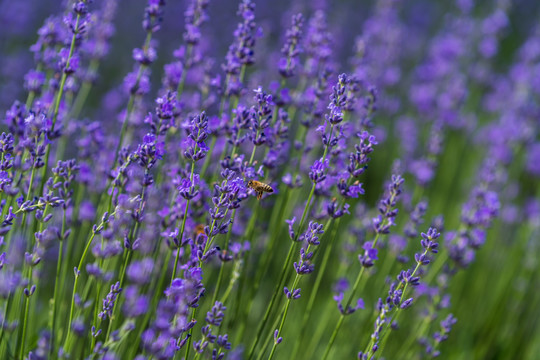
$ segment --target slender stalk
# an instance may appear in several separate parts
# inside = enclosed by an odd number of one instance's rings
[[[336,338],[343,323],[345,315],[342,313],[340,313],[340,317],[334,329],[329,342],[328,343],[324,354],[322,360],[326,360],[334,343]],[[353,299],[355,296],[357,291],[363,274],[366,268],[362,266],[362,267],[356,278],[352,291],[348,299],[346,304],[345,309],[348,309],[351,304]],[[375,247],[380,236],[379,232],[377,233],[373,242],[373,248]]]
[[[277,334],[275,337],[278,338],[282,333],[283,328],[288,312],[289,307],[292,300],[292,297],[288,297],[286,301],[286,304],[284,309],[283,312]],[[292,291],[296,289],[298,285],[300,278],[301,275],[298,273],[296,273],[291,290]],[[269,357],[268,360],[272,359],[278,344],[275,340]],[[312,244],[309,244],[306,250],[306,253],[310,253],[311,248]],[[261,356],[264,351],[264,347],[261,353]]]
[[[114,168],[118,159],[119,152],[120,152],[127,129],[130,117],[134,107],[135,101],[135,94],[131,94],[129,98],[126,110],[126,114],[123,121],[120,133],[119,138],[115,152],[115,156],[112,167]],[[138,86],[141,77],[143,73],[147,66],[143,64],[141,64],[138,69],[138,72],[136,78],[135,86]],[[152,37],[152,32],[148,32],[143,47],[144,51],[148,50]]]
[[[342,325],[346,315],[344,313],[340,313],[340,317],[332,334],[326,348],[322,359],[325,360],[328,356],[337,336],[340,329]],[[345,309],[349,308],[353,300],[356,295],[359,285],[365,270],[363,266],[358,274],[354,284],[353,289],[348,299],[346,304]]]
[[[224,275],[225,261],[222,261],[220,265],[220,269],[219,271],[218,278],[214,291],[212,298],[211,304],[215,304],[216,301],[220,290]],[[230,239],[232,228],[236,214],[236,209],[234,209],[231,216],[231,221],[230,228],[227,234],[225,241],[224,249],[225,253],[228,249],[228,246]],[[256,217],[255,214],[252,217],[253,220]],[[222,300],[222,303],[224,303],[224,300]]]
[[[66,339],[63,346],[69,350],[65,345],[69,345],[70,337],[72,333],[72,326],[74,314],[75,300],[76,293],[77,291],[77,287],[80,275],[79,273],[86,259],[88,252],[97,232],[103,230],[105,223],[102,219],[102,221],[95,231],[92,231],[92,233],[88,239],[82,255],[79,261],[75,275],[74,285],[73,287],[72,296],[69,315],[68,327]],[[109,217],[114,216],[114,213],[110,214],[109,212]],[[111,193],[114,194],[114,186]]]
[[[387,327],[385,332],[382,335],[381,344],[379,350],[379,355],[382,355],[387,340],[390,333]],[[396,309],[392,317],[388,322],[390,325],[393,321],[397,321],[397,320],[402,311],[401,306],[396,306]],[[409,283],[410,282],[406,282],[403,289],[400,300],[400,305],[406,298],[407,291]],[[411,278],[415,276],[422,263],[418,261],[411,275]],[[368,359],[372,355],[373,345],[369,346],[369,350]],[[424,250],[423,257],[428,253],[428,250]],[[371,342],[374,342],[373,338]]]
[[[126,270],[133,252],[132,250],[128,249],[125,258],[122,268],[121,272],[120,281],[120,288],[123,289],[124,285]],[[115,313],[116,315],[117,304],[119,303],[119,299],[117,299],[114,304],[113,306],[112,315],[109,320],[109,324],[107,330],[105,343],[106,343],[110,340],[109,339],[115,318],[116,318]],[[93,350],[93,345],[92,348]]]
[[[340,216],[335,223],[335,225],[332,230],[332,233],[329,240],[325,245],[323,259],[319,268],[317,272],[317,276],[311,292],[310,297],[303,316],[300,334],[300,337],[296,343],[292,354],[292,358],[297,358],[297,354],[303,341],[304,336],[307,332],[305,330],[311,314],[314,305],[317,298],[319,288],[323,277],[326,272],[326,268],[328,264],[332,250],[334,244],[333,243],[337,233],[341,219]]]
[[[53,133],[55,128],[59,112],[60,103],[63,96],[64,89],[68,75],[64,70],[61,78],[59,87],[55,101],[53,111],[52,123],[51,128],[51,133]],[[66,63],[65,68],[69,68],[69,67],[75,48],[77,33],[79,30],[80,14],[77,14],[77,16],[74,28],[76,30],[72,37],[69,51]],[[50,143],[47,147],[43,169],[43,173],[41,181],[39,194],[42,194],[46,180],[46,174],[48,170],[50,157],[51,145]]]
[[[278,283],[273,293],[270,303],[267,308],[263,320],[259,324],[255,340],[252,345],[248,354],[247,359],[249,360],[252,358],[254,351],[260,340],[264,328],[268,320],[268,318],[273,307],[278,293],[281,293],[281,289],[286,275],[286,271],[293,254],[297,240],[301,232],[309,209],[311,204],[311,201],[315,191],[316,183],[313,183],[307,202],[304,208],[298,230],[291,245],[285,262],[284,263]],[[327,144],[323,153],[322,162],[323,164],[325,162],[329,147]],[[329,140],[332,138],[334,124],[331,124]]]
[[[29,311],[29,302],[30,296],[26,296],[25,298],[24,315],[22,331],[21,345],[19,351],[19,358],[22,359],[24,358],[24,351],[26,338],[27,324],[28,317]],[[30,268],[30,279],[32,276],[32,268]]]
[[[180,231],[178,239],[179,243],[179,245],[182,243],[183,235],[185,230],[185,226],[187,218],[190,201],[188,198],[186,201],[186,205],[184,210],[184,214]],[[170,280],[171,286],[176,276],[177,268],[179,260],[180,250],[178,246],[174,264],[173,271],[171,277],[171,282]],[[190,177],[190,181],[192,184],[194,175],[195,161],[192,161],[191,168]],[[198,150],[198,145],[195,146],[195,152],[199,151]],[[200,134],[200,129],[199,132]]]
[[[53,309],[51,327],[51,335],[49,349],[49,356],[53,356],[55,346],[56,326],[56,320],[57,316],[59,299],[60,281],[60,275],[62,267],[63,253],[63,247],[64,241],[63,236],[65,232],[66,228],[66,209],[63,210],[62,229],[62,236],[59,242],[59,246],[57,263],[55,281],[53,296]]]
[[[186,346],[185,359],[188,359],[192,341],[192,335],[193,328],[189,329],[188,338],[189,336]],[[203,254],[207,253],[211,246],[215,237],[216,236],[211,236],[207,241],[204,249]],[[217,221],[214,219],[211,225],[210,229],[209,234],[212,235],[214,229]],[[191,319],[196,319],[196,314],[198,307],[192,309]],[[204,261],[201,259],[198,264],[198,267],[202,267]],[[223,201],[224,193],[220,197],[219,202]],[[225,212],[224,217],[225,218],[229,210],[228,207]],[[228,179],[225,182],[226,185],[228,183]]]

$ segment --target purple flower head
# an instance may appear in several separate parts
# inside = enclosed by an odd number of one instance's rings
[[[274,342],[276,345],[281,343],[283,339],[279,335],[279,331],[277,328],[274,332]]]
[[[497,193],[485,189],[480,187],[473,188],[473,190],[468,202],[463,205],[462,212],[462,221],[466,224],[472,227],[480,226],[485,227],[489,227],[491,223],[499,213],[500,205],[499,199]]]
[[[325,170],[327,169],[329,165],[329,160],[327,159],[323,161],[321,158],[320,160],[316,160],[310,168],[309,177],[313,183],[319,183],[325,180],[326,178]]]
[[[300,45],[300,43],[302,36],[302,29],[304,21],[302,14],[295,14],[292,19],[292,27],[286,31],[286,41],[281,50],[284,57],[279,60],[279,74],[285,78],[293,77],[296,71],[296,67],[299,61],[299,56],[303,51]]]
[[[331,111],[325,117],[327,121],[334,125],[341,123],[343,119],[344,114],[343,113],[344,109],[348,106],[348,100],[346,92],[349,80],[346,74],[342,74],[338,76],[338,83],[332,87],[332,93],[330,96],[331,101],[327,108]]]
[[[189,178],[182,178],[177,188],[177,189],[182,197],[187,200],[190,200],[194,198],[199,194],[199,189],[198,191],[195,187],[199,185],[200,180],[199,179],[199,175],[194,173],[193,180],[192,182]]]
[[[286,287],[284,287],[284,292],[287,298],[295,300],[301,297],[300,293],[301,289],[300,288],[292,290],[292,291],[290,290]]]
[[[207,324],[219,327],[221,324],[225,315],[225,310],[227,309],[221,302],[217,301],[216,301],[214,305],[212,306],[211,310],[207,312],[206,319],[205,319]]]
[[[124,77],[123,86],[124,91],[132,95],[144,95],[150,92],[150,84],[149,73],[148,69],[144,69],[144,70],[140,76],[138,76],[137,71],[133,71],[129,73]]]
[[[289,235],[292,241],[293,240],[295,239],[295,234],[294,229],[293,227],[296,220],[296,217],[293,217],[293,218],[289,220],[285,220],[285,221],[288,225],[288,229]]]
[[[433,228],[429,228],[429,229],[426,235],[426,233],[421,233],[422,238],[421,243],[422,246],[427,252],[436,253],[438,252],[438,243],[434,242],[440,237],[440,233],[437,232],[437,229]]]
[[[145,117],[144,122],[150,125],[152,133],[157,136],[166,134],[167,130],[174,126],[176,117],[179,115],[179,109],[180,105],[176,99],[176,93],[168,91],[164,96],[156,98],[155,104],[156,104],[154,113],[150,113]]]
[[[186,128],[188,135],[187,143],[188,145],[187,150],[184,151],[184,156],[188,159],[196,162],[196,161],[200,160],[205,157],[209,149],[206,145],[204,141],[208,138],[209,133],[208,126],[208,118],[203,110],[201,114],[192,118],[189,125]]]
[[[373,242],[369,241],[364,243],[363,247],[364,251],[364,255],[359,255],[358,258],[363,267],[371,267],[374,265],[374,261],[379,259],[378,258],[378,250],[377,248],[373,246]]]
[[[41,92],[42,87],[45,83],[46,78],[44,73],[39,71],[33,70],[31,70],[25,75],[24,80],[24,86],[27,91],[36,93],[38,96]]]
[[[170,287],[165,290],[165,295],[173,301],[179,306],[198,307],[198,302],[200,298],[204,293],[204,287],[202,283],[202,269],[198,267],[193,267],[184,271],[184,278],[178,278],[174,279]]]
[[[256,42],[256,26],[254,13],[255,5],[251,0],[242,0],[236,14],[242,18],[242,22],[239,23],[234,33],[235,38],[233,42],[229,47],[226,57],[226,63],[222,65],[223,70],[227,73],[228,82],[226,83],[225,94],[229,96],[240,92],[242,86],[239,78],[241,66],[247,66],[255,63],[254,50]]]
[[[401,193],[401,186],[405,180],[399,175],[392,175],[392,182],[388,185],[384,196],[379,203],[378,212],[379,210],[380,215],[373,219],[373,225],[376,232],[380,234],[388,234],[390,231],[390,226],[395,225],[395,218],[398,212],[396,208],[398,198]]]
[[[103,299],[103,307],[102,311],[98,314],[98,317],[103,320],[112,316],[112,311],[114,307],[114,305],[117,299],[118,295],[122,290],[120,287],[120,282],[116,282],[115,284],[111,285],[110,291],[107,295],[105,299]]]
[[[449,314],[445,319],[440,322],[441,330],[434,333],[433,337],[436,343],[440,343],[448,339],[448,335],[450,332],[453,326],[457,321],[457,319],[451,314]]]
[[[336,301],[339,310],[341,314],[345,315],[349,315],[355,312],[359,309],[364,309],[365,305],[364,300],[360,298],[357,301],[356,306],[347,305],[347,309],[346,307],[345,309],[342,303],[344,297],[344,293],[340,291],[340,293],[333,296],[334,301]]]
[[[421,159],[412,162],[410,166],[410,172],[415,176],[416,180],[420,186],[425,186],[431,182],[434,177],[435,173],[435,165],[434,161],[426,159]]]
[[[143,138],[143,143],[139,145],[135,153],[137,157],[138,162],[141,167],[148,169],[152,168],[155,165],[156,161],[162,159],[165,152],[164,147],[164,142],[158,141],[155,135],[151,133],[147,133]]]
[[[347,278],[343,277],[337,279],[333,287],[333,292],[336,293],[344,292],[348,290],[349,288],[349,282]]]
[[[147,66],[151,65],[157,58],[157,53],[154,47],[150,45],[146,50],[145,50],[138,48],[133,49],[132,56],[133,60],[142,65]]]
[[[162,21],[163,9],[165,4],[165,0],[148,0],[148,2],[144,13],[143,28],[146,32],[151,33],[157,32],[160,28],[160,25]]]
[[[200,40],[201,35],[200,30],[201,25],[209,19],[207,8],[209,4],[210,0],[191,0],[184,14],[185,18],[185,31],[183,35],[184,40],[189,44],[194,45],[198,44]]]
[[[303,241],[305,240],[308,244],[316,246],[320,244],[318,240],[320,238],[316,235],[320,235],[324,233],[324,227],[323,225],[313,221],[310,221],[308,227],[308,228],[304,234],[300,235],[298,241]]]
[[[344,204],[342,208],[340,208],[337,204],[337,199],[333,198],[332,201],[328,202],[326,208],[326,210],[329,216],[335,219],[340,217],[344,215],[345,214],[350,214],[349,211],[349,204]]]

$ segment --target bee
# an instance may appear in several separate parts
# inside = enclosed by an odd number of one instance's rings
[[[197,236],[200,235],[205,235],[205,225],[203,224],[197,224],[195,228],[194,235],[195,238],[199,237]]]
[[[253,189],[257,194],[257,199],[259,200],[262,198],[263,192],[273,193],[273,188],[270,186],[264,183],[255,180],[251,180],[247,182],[247,186]]]

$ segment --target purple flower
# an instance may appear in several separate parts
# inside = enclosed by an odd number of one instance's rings
[[[242,18],[242,22],[239,23],[234,33],[235,38],[233,42],[229,47],[226,57],[226,63],[222,65],[223,70],[227,73],[227,82],[225,86],[224,92],[227,96],[239,94],[242,85],[239,76],[241,67],[251,65],[255,62],[254,53],[254,49],[256,42],[256,25],[254,19],[254,14],[255,4],[250,0],[242,0],[236,14]]]
[[[192,118],[190,124],[186,128],[188,135],[187,144],[188,144],[187,148],[184,152],[184,156],[188,159],[196,162],[204,158],[209,149],[206,145],[204,141],[208,138],[209,134],[208,127],[208,118],[203,110],[201,114]]]
[[[388,234],[390,231],[390,226],[395,225],[394,220],[397,215],[398,211],[396,208],[397,200],[401,192],[401,186],[405,180],[399,175],[392,175],[392,181],[388,186],[384,196],[379,203],[379,207],[378,208],[380,215],[372,220],[376,232],[380,234]]]
[[[115,284],[111,285],[110,291],[107,295],[105,299],[103,299],[103,307],[102,311],[98,315],[98,317],[103,320],[112,316],[113,309],[116,302],[119,294],[122,290],[120,287],[120,282],[116,282]]]
[[[295,234],[294,229],[293,227],[296,220],[296,217],[293,217],[293,218],[289,220],[285,220],[285,221],[288,225],[288,229],[289,235],[292,241],[293,240],[295,239]]]
[[[364,255],[359,255],[358,258],[363,267],[370,267],[374,265],[374,261],[379,259],[378,258],[378,249],[374,247],[373,246],[373,242],[369,241],[364,243],[363,247],[364,251]]]
[[[313,183],[319,183],[325,180],[326,176],[325,172],[328,167],[329,163],[329,160],[325,160],[321,159],[320,160],[316,160],[310,168],[309,177]]]
[[[292,27],[286,31],[286,41],[281,50],[284,57],[279,60],[279,74],[285,78],[287,78],[294,76],[297,65],[299,61],[299,56],[303,51],[300,46],[300,42],[302,37],[303,18],[302,14],[295,14],[292,19]]]

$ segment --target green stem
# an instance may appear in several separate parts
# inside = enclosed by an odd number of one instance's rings
[[[130,117],[134,107],[135,99],[136,94],[131,94],[129,98],[128,103],[126,109],[126,114],[123,121],[120,133],[119,140],[115,152],[115,156],[112,167],[114,168],[118,159],[119,152],[120,152],[127,129]],[[147,66],[143,64],[141,64],[138,69],[136,79],[135,86],[138,86],[141,77],[143,73]],[[152,32],[148,32],[146,37],[145,42],[142,49],[146,52],[149,46],[150,42],[152,38]]]
[[[129,264],[130,259],[133,252],[132,250],[128,249],[127,254],[124,261],[121,272],[120,281],[120,289],[123,289],[124,287],[125,276],[128,264]],[[115,314],[116,314],[117,305],[119,301],[118,297],[113,306],[112,315],[109,320],[109,324],[107,330],[105,343],[106,343],[110,340],[109,339],[115,318],[116,318]],[[92,348],[93,350],[93,345]]]
[[[180,231],[178,239],[179,243],[176,254],[175,259],[173,270],[171,277],[171,282],[170,280],[171,286],[176,276],[177,268],[179,260],[180,250],[180,244],[182,243],[183,235],[185,230],[185,226],[187,218],[189,205],[191,200],[187,199],[184,214]],[[192,184],[194,175],[195,161],[192,161],[190,175],[190,181]],[[198,152],[198,145],[196,145],[194,152]],[[198,137],[200,133],[200,129],[198,135]]]
[[[316,186],[316,182],[312,186],[307,202],[304,209],[298,229],[293,242],[290,247],[286,260],[282,268],[280,279],[273,293],[270,303],[267,308],[263,320],[259,324],[255,340],[252,345],[248,354],[247,360],[252,358],[254,351],[260,340],[263,330],[266,325],[268,318],[273,307],[278,293],[281,293],[281,289],[286,275],[286,271],[293,254],[296,242],[302,230],[306,216],[307,215]],[[329,146],[327,144],[323,153],[322,162],[324,165],[328,151]],[[334,124],[331,124],[329,140],[332,138]]]
[[[88,254],[89,249],[95,237],[97,231],[101,231],[105,225],[103,219],[102,221],[95,231],[93,231],[87,242],[77,267],[77,273],[75,273],[75,277],[70,308],[68,327],[66,339],[64,345],[64,346],[68,351],[69,349],[66,345],[70,344],[69,342],[72,331],[71,332],[72,326],[74,313],[75,301],[76,292],[81,269],[82,268]],[[111,194],[111,199],[114,193],[114,185]],[[109,213],[109,218],[115,214]],[[109,210],[111,207],[112,201],[109,205]]]
[[[279,337],[282,333],[283,328],[288,312],[289,307],[292,300],[292,297],[288,297],[285,306],[278,330],[278,332],[275,338],[279,338]],[[294,279],[293,284],[290,291],[294,291],[297,287],[301,276],[298,272],[296,275]],[[272,359],[278,344],[276,340],[274,340],[274,343],[269,357],[268,360]],[[312,244],[309,244],[306,250],[306,253],[310,253],[311,248]],[[264,351],[264,347],[261,353],[261,355]]]
[[[296,342],[295,347],[292,354],[292,358],[297,358],[297,354],[303,341],[304,336],[306,333],[305,329],[310,318],[311,313],[317,297],[320,285],[323,277],[326,272],[326,268],[328,264],[332,250],[333,246],[333,242],[336,236],[339,225],[341,221],[341,216],[335,223],[335,225],[332,230],[332,233],[329,240],[325,245],[324,253],[322,262],[317,272],[317,276],[312,290],[308,302],[303,318],[301,328],[300,335],[300,339]]]
[[[379,355],[382,355],[390,331],[386,327],[386,331],[382,335]],[[397,321],[397,320],[402,311],[401,306],[396,306],[396,309],[393,316],[388,322],[390,325],[393,321]],[[406,282],[403,289],[400,300],[400,305],[406,300],[406,293],[408,288],[409,282]],[[414,277],[418,270],[422,264],[421,262],[417,262],[417,264],[414,270],[411,275],[411,278]],[[371,346],[369,349],[369,353],[368,358],[370,358],[370,355],[373,355],[372,352],[373,347]],[[429,250],[425,250],[422,257],[425,257],[428,251]]]
[[[340,313],[340,317],[334,329],[326,348],[322,360],[326,360],[334,343],[336,338],[345,318],[345,313]],[[345,312],[349,308],[355,296],[359,286],[362,277],[365,270],[365,266],[363,266],[358,274],[354,284],[353,289],[348,299],[345,308],[344,306]]]
[[[212,298],[211,304],[215,304],[216,301],[220,290],[224,275],[225,261],[221,261],[220,268],[216,285]],[[229,230],[227,234],[225,242],[224,249],[226,251],[228,250],[228,246],[230,239],[232,228],[236,214],[236,209],[234,209],[231,216],[231,222]],[[224,303],[224,301],[222,298],[222,303]],[[254,216],[251,218],[255,218],[255,214]]]
[[[59,108],[68,74],[64,71],[61,78],[59,87],[55,101],[53,113],[51,129],[51,133],[53,133],[55,128],[59,112]],[[51,147],[51,143],[47,147],[43,169],[43,173],[40,186],[40,194],[42,194],[46,180],[46,176],[49,164]],[[75,32],[72,37],[71,42],[70,48],[65,67],[68,68],[74,52],[77,35]],[[80,14],[78,14],[76,20],[74,28],[78,30],[80,19]]]
[[[24,359],[24,352],[26,337],[27,323],[29,311],[29,300],[30,296],[25,296],[24,318],[23,322],[22,335],[21,344],[19,352],[20,359]],[[30,279],[32,275],[32,268],[30,268]]]
[[[51,327],[51,333],[49,355],[50,357],[54,352],[55,344],[55,340],[56,320],[58,308],[59,298],[60,282],[60,275],[62,267],[63,253],[63,247],[64,241],[63,237],[66,229],[66,209],[64,209],[63,213],[61,237],[60,241],[59,246],[57,263],[55,281],[53,296],[53,309]]]

